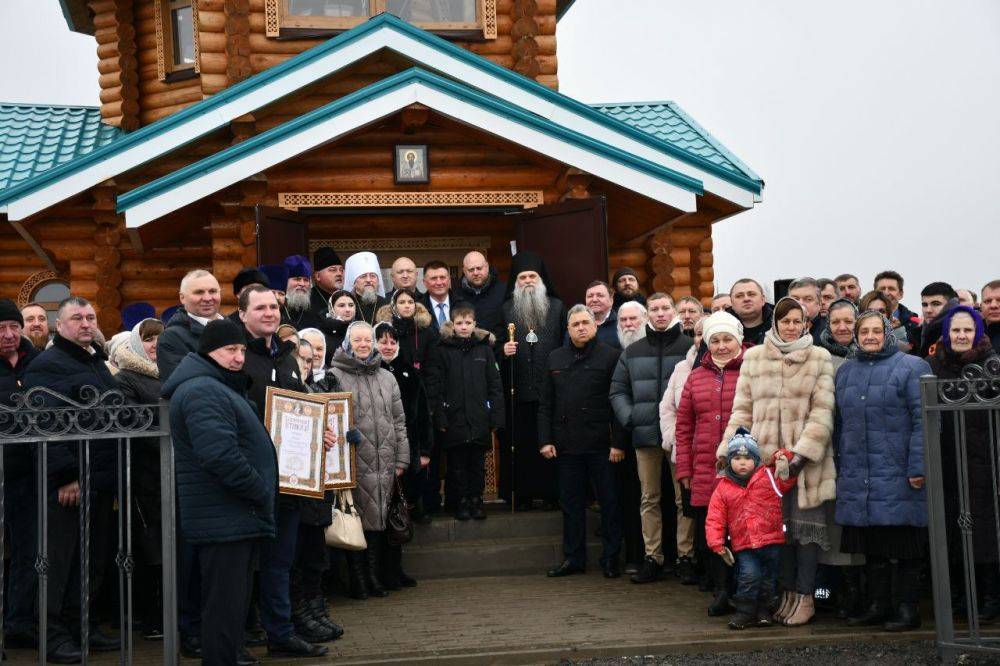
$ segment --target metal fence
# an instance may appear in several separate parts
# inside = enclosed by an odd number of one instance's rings
[[[112,470],[92,468],[92,454],[115,459],[113,495],[117,503],[117,550],[114,558],[118,575],[118,622],[121,629],[120,663],[131,664],[133,656],[133,576],[135,561],[133,553],[133,454],[137,447],[158,446],[160,461],[162,556],[163,647],[164,663],[177,663],[177,651],[174,462],[169,432],[169,418],[167,404],[129,405],[119,391],[102,392],[87,385],[74,400],[40,386],[13,396],[13,406],[0,405],[0,449],[6,453],[10,447],[31,447],[37,491],[37,553],[34,566],[38,585],[38,662],[44,665],[49,631],[47,602],[50,570],[49,497],[51,490],[48,475],[49,453],[56,447],[67,448],[77,456],[79,471],[79,513],[80,643],[83,663],[87,663],[90,626],[90,595],[92,503],[96,491],[92,486],[92,473],[108,473]],[[6,511],[30,511],[30,506],[6,506],[5,456],[0,456],[0,553],[4,550]],[[4,609],[4,572],[0,566],[0,618]],[[0,630],[0,651],[5,638]],[[108,562],[96,562],[96,566],[107,566]]]
[[[959,378],[945,379],[928,376],[921,378],[931,565],[937,643],[943,657],[951,661],[959,652],[978,651],[1000,654],[1000,634],[981,627],[980,616],[984,594],[991,592],[981,584],[986,577],[1000,576],[1000,564],[987,551],[1000,552],[1000,493],[997,488],[1000,477],[1000,359],[994,355],[983,365],[967,364]]]

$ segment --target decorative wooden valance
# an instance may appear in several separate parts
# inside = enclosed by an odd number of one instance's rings
[[[544,204],[544,196],[542,190],[520,190],[518,191],[468,191],[446,192],[412,192],[406,191],[360,192],[294,193],[278,193],[278,203],[280,207],[295,210],[302,208],[374,208],[397,207],[501,207],[520,206],[524,208],[532,208]]]
[[[171,0],[154,0],[154,20],[156,40],[157,72],[159,80],[164,80],[171,74],[178,71],[192,69],[196,73],[200,73],[200,40],[199,35],[200,25],[197,0],[191,0],[190,5],[192,20],[194,55],[194,65],[176,66],[173,61],[174,39],[171,21],[171,10],[175,8],[171,5]],[[181,3],[186,7],[188,3]]]
[[[298,29],[314,29],[347,30],[363,22],[369,17],[345,17],[299,16],[290,15],[287,8],[287,0],[264,0],[265,32],[268,37],[280,37],[282,27]],[[478,24],[436,23],[416,22],[420,27],[431,32],[459,32],[471,30],[482,31],[482,38],[488,40],[496,39],[498,35],[497,26],[497,0],[478,0]],[[373,16],[386,11],[386,0],[373,0],[370,7],[370,15]]]
[[[487,236],[480,237],[431,237],[409,238],[370,238],[348,239],[315,239],[309,241],[309,251],[310,255],[321,247],[332,247],[338,251],[348,254],[361,251],[382,252],[425,250],[443,251],[452,250],[460,250],[464,252],[475,250],[485,253],[491,247],[491,239]]]

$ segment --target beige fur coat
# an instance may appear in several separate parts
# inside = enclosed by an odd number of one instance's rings
[[[786,449],[801,455],[808,460],[798,478],[798,504],[801,509],[813,508],[836,496],[836,470],[833,458],[832,436],[835,404],[833,367],[830,352],[816,345],[784,354],[768,340],[745,353],[729,423],[718,451],[720,457],[725,457],[728,440],[740,425],[747,428],[759,444],[762,461],[768,461],[778,449]]]

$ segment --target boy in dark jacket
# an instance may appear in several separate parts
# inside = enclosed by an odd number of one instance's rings
[[[474,309],[465,303],[451,309],[451,320],[442,326],[440,343],[436,351],[437,360],[430,373],[429,379],[434,425],[441,434],[439,440],[446,453],[448,494],[458,499],[454,518],[461,520],[486,518],[482,496],[485,484],[485,452],[491,441],[491,432],[504,423],[504,407],[501,381],[493,350],[494,336],[487,331],[477,328]]]
[[[741,426],[728,443],[728,464],[723,473],[723,477],[712,494],[706,520],[706,538],[709,548],[720,555],[727,564],[736,566],[737,591],[732,600],[737,611],[730,617],[729,628],[737,630],[758,626],[768,626],[771,622],[769,610],[774,594],[779,558],[779,548],[785,541],[782,511],[782,495],[795,486],[795,478],[790,478],[788,464],[792,453],[781,449],[774,454],[773,466],[761,466],[760,453],[757,443],[747,430]],[[725,545],[728,532],[731,549]]]

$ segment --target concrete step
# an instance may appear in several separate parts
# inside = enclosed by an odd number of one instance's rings
[[[446,541],[433,544],[420,545],[413,543],[404,546],[403,560],[406,572],[418,579],[475,577],[520,574],[535,574],[542,575],[550,568],[557,565],[563,560],[561,536],[528,536]],[[598,539],[592,537],[588,542],[588,561],[590,569],[598,569],[601,546]]]
[[[537,510],[513,513],[504,509],[505,505],[491,504],[487,506],[487,519],[480,521],[473,520],[465,521],[455,520],[450,513],[437,513],[429,525],[415,525],[413,545],[428,545],[475,540],[513,538],[523,538],[541,536],[561,538],[562,530],[562,512],[558,510],[552,511]],[[588,510],[588,534],[594,534],[600,522],[598,513]]]

